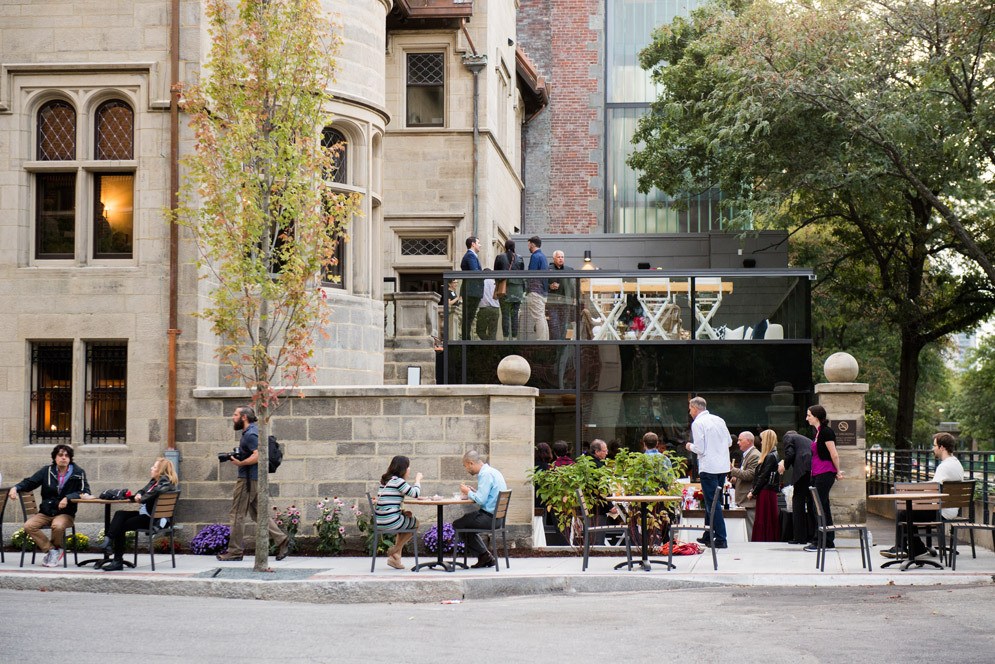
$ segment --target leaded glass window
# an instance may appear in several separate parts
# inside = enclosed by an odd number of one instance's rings
[[[406,114],[407,126],[444,126],[444,53],[412,53],[407,55],[407,103]]]
[[[39,109],[37,124],[37,160],[42,161],[71,161],[76,159],[76,111],[67,101],[56,100],[47,103]]]
[[[101,104],[96,113],[95,138],[95,159],[100,160],[133,160],[134,146],[134,115],[130,106],[121,100],[112,100]]]
[[[327,127],[323,129],[321,142],[322,147],[333,152],[333,165],[327,177],[331,182],[344,184],[347,183],[347,144],[345,136],[339,131],[331,127]]]
[[[401,256],[446,256],[448,252],[448,242],[446,237],[438,237],[434,238],[401,238]]]

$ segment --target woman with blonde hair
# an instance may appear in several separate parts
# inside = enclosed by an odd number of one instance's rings
[[[777,494],[779,487],[778,461],[776,456],[777,434],[771,429],[761,432],[761,462],[755,473],[753,487],[746,497],[749,499],[756,498],[756,516],[751,541],[756,542],[777,542],[781,540],[779,520]]]
[[[115,557],[102,568],[106,571],[118,571],[124,568],[123,557],[126,535],[129,531],[148,528],[151,519],[150,504],[160,493],[175,490],[178,483],[178,477],[172,462],[164,457],[158,457],[151,467],[151,480],[129,500],[140,503],[139,511],[122,510],[115,513],[104,539],[97,547],[109,554],[112,550]]]

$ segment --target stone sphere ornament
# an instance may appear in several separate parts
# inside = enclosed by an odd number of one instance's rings
[[[847,383],[852,382],[856,379],[859,372],[859,365],[853,356],[845,352],[837,352],[828,357],[823,365],[824,373],[828,381],[832,383]]]
[[[528,362],[524,357],[517,355],[510,355],[503,358],[500,362],[497,368],[497,374],[501,383],[505,385],[525,385],[528,381],[531,375],[531,368]]]

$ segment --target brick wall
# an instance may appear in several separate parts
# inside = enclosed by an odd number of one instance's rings
[[[550,105],[525,127],[526,156],[524,233],[596,233],[603,231],[604,219],[603,156],[604,152],[604,10],[602,0],[574,0],[570,2],[554,2],[550,0],[522,0],[519,11],[518,32],[519,43],[551,85]]]

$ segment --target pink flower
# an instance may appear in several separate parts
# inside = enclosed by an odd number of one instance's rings
[[[292,523],[294,524],[298,524],[298,519],[294,518],[296,519],[292,519]]]
[[[323,502],[319,502],[317,505],[317,506],[319,509],[323,509],[324,508],[324,504]]]
[[[340,526],[339,529],[339,533],[342,534],[346,531],[345,530],[344,526]]]
[[[332,521],[332,516],[330,515],[326,515],[325,520],[329,522]]]
[[[277,525],[283,525],[283,521],[282,520],[278,520],[276,521]]]

